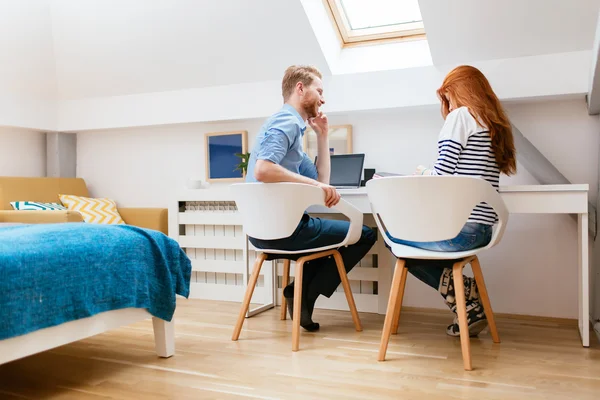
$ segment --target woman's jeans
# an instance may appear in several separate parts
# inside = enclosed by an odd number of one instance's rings
[[[397,239],[392,237],[386,232],[389,239],[395,243],[401,244],[426,250],[445,252],[455,252],[466,251],[486,246],[491,241],[492,233],[492,226],[473,222],[467,222],[456,237],[448,240],[429,242],[416,242]],[[437,290],[438,290],[441,277],[445,268],[451,269],[456,260],[436,260],[406,259],[406,266],[411,274],[423,282]]]

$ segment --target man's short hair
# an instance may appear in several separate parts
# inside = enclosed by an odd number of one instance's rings
[[[314,66],[294,65],[286,69],[282,82],[282,94],[285,103],[293,92],[297,82],[301,82],[308,87],[313,81],[315,76],[322,80],[322,75],[318,69]]]

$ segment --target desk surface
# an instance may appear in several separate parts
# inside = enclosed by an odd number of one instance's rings
[[[539,195],[555,193],[583,194],[587,196],[589,189],[589,184],[567,184],[565,185],[521,185],[499,186],[499,193],[503,194],[514,193],[535,193]],[[220,201],[232,201],[231,194],[227,186],[197,189],[187,189],[180,192],[176,198],[180,201],[193,201],[197,200]],[[366,186],[354,189],[338,189],[339,193],[344,196],[367,196],[367,191]]]
[[[521,185],[499,186],[499,193],[529,192],[585,192],[589,191],[589,184],[565,184],[563,185]],[[354,189],[339,189],[338,192],[343,195],[360,195],[368,193],[367,192],[366,186]]]
[[[566,185],[522,185],[500,186],[499,192],[505,203],[510,213],[553,214],[581,214],[588,213],[588,198],[589,184],[568,184]],[[368,200],[367,187],[352,189],[339,189],[340,195],[364,213],[370,213],[371,208]]]

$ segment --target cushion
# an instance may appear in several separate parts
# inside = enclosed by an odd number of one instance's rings
[[[126,224],[118,212],[116,204],[113,200],[106,198],[91,198],[79,196],[59,194],[59,197],[63,205],[67,207],[68,210],[77,211],[82,214],[84,222],[100,224]]]
[[[67,208],[62,205],[58,203],[47,203],[27,201],[16,201],[14,202],[10,202],[11,206],[16,210],[25,210],[29,211],[36,210],[34,211],[56,210],[66,210]]]

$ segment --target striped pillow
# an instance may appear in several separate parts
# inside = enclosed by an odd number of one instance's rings
[[[105,224],[125,224],[117,209],[116,203],[113,200],[105,198],[92,198],[70,195],[59,194],[60,201],[69,209],[67,210],[77,211],[82,215],[84,222],[88,223]]]
[[[58,203],[46,203],[26,201],[18,201],[14,202],[10,202],[11,206],[16,210],[38,211],[57,210],[67,210],[67,208],[62,205]]]

